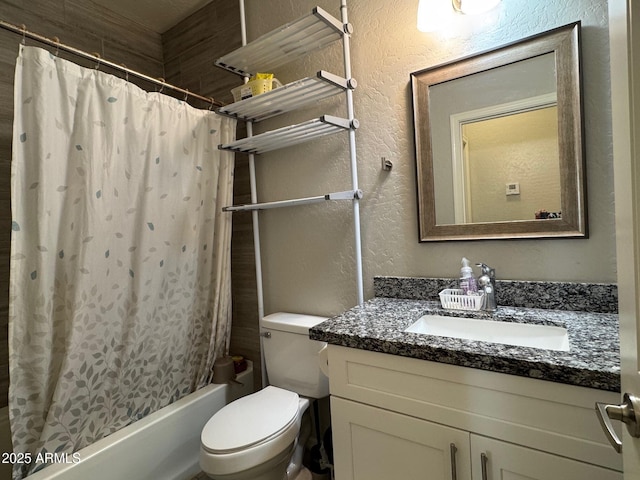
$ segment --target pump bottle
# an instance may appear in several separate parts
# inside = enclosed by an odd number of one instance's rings
[[[460,281],[459,285],[462,293],[466,295],[471,294],[476,294],[478,291],[477,283],[468,259],[464,257],[462,259],[462,265],[460,277]]]

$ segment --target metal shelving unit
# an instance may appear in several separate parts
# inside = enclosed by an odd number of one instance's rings
[[[358,303],[363,304],[362,265],[359,202],[363,195],[358,186],[355,134],[359,122],[354,117],[353,92],[357,85],[351,74],[349,42],[353,27],[348,23],[346,0],[340,0],[341,22],[320,7],[316,7],[308,14],[247,44],[244,10],[244,0],[239,0],[241,13],[243,46],[217,60],[214,64],[247,78],[260,71],[272,71],[278,67],[342,39],[344,63],[344,77],[320,70],[315,76],[295,81],[266,93],[219,108],[218,113],[236,118],[247,122],[247,137],[218,147],[222,149],[249,154],[249,169],[251,188],[251,204],[227,206],[222,210],[230,212],[248,211],[252,213],[259,314],[261,319],[264,315],[258,210],[298,206],[328,201],[351,201],[354,226],[356,285]],[[349,149],[352,190],[343,191],[301,198],[259,203],[257,197],[255,162],[256,155],[302,143],[339,132],[347,132],[349,139]],[[253,124],[290,111],[301,109],[308,105],[342,93],[346,97],[347,119],[326,115],[301,123],[253,135]]]

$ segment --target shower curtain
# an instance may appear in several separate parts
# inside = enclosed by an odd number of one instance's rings
[[[65,61],[40,48],[21,46],[15,74],[15,107],[12,174],[12,223],[9,338],[10,356],[10,419],[16,459],[14,478],[19,479],[51,462],[79,460],[70,454],[205,385],[214,360],[228,349],[230,322],[230,214],[221,212],[221,207],[232,203],[233,154],[218,150],[216,145],[234,140],[236,122],[206,110],[197,110],[180,100],[142,90],[123,79]]]

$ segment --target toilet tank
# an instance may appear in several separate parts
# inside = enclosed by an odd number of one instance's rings
[[[308,335],[310,328],[328,318],[322,317],[282,312],[265,316],[260,322],[263,339],[263,348],[265,363],[269,384],[298,393],[303,396],[313,398],[322,398],[329,395],[328,377],[320,370],[319,351],[326,346],[325,342],[311,340]]]

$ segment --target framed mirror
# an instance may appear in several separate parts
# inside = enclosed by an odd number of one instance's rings
[[[497,49],[411,74],[417,173],[419,227],[420,241],[528,238],[587,237],[586,193],[579,36],[580,22],[537,35]]]

